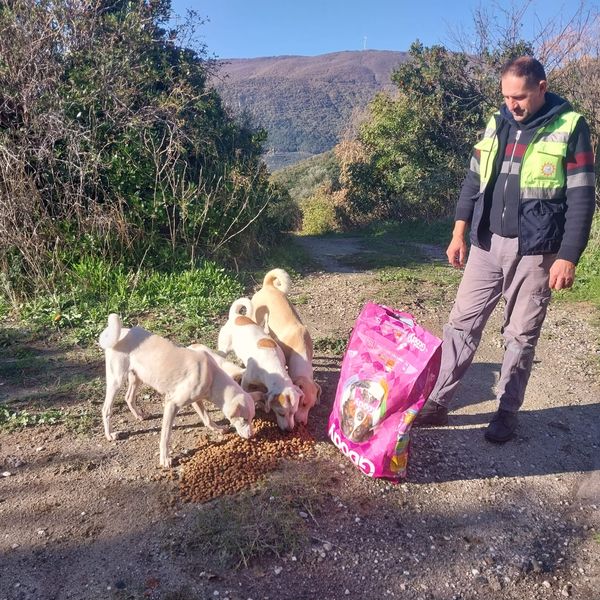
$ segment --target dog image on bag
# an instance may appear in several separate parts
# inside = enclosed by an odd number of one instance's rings
[[[225,354],[232,350],[245,365],[246,369],[242,377],[242,387],[247,390],[257,385],[266,388],[265,412],[273,410],[279,427],[284,431],[291,431],[295,424],[295,415],[304,394],[292,381],[286,369],[283,351],[277,344],[249,315],[252,315],[252,306],[248,298],[240,298],[231,305],[228,320],[219,332],[218,343],[219,352]]]
[[[369,381],[360,381],[352,380],[344,392],[341,404],[340,424],[343,432],[349,440],[358,443],[368,440],[373,434],[379,419],[382,402],[383,389],[379,384]]]
[[[222,412],[241,437],[247,439],[253,436],[252,420],[255,413],[254,398],[221,369],[209,353],[181,347],[140,327],[124,328],[117,314],[109,314],[107,328],[100,334],[99,343],[105,352],[106,372],[106,394],[102,412],[105,435],[108,440],[114,441],[118,436],[112,431],[110,421],[114,399],[127,378],[129,384],[125,399],[134,417],[140,420],[145,418],[144,413],[137,407],[136,398],[138,388],[143,382],[165,397],[165,402],[159,447],[160,451],[160,467],[171,467],[171,458],[169,454],[172,425],[178,411],[190,403],[199,415],[204,425],[214,431],[220,431],[224,428],[214,423],[203,404],[204,399],[210,399]]]
[[[265,275],[262,288],[254,294],[251,300],[254,318],[259,325],[267,325],[270,334],[283,351],[289,374],[293,383],[301,389],[304,394],[295,416],[295,420],[303,424],[307,423],[309,412],[320,399],[321,393],[321,387],[314,380],[312,361],[313,357],[313,343],[310,335],[287,296],[291,286],[291,279],[285,270],[278,268],[270,271]]]

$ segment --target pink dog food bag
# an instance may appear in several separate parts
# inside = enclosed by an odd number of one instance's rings
[[[328,434],[335,446],[368,476],[398,479],[406,477],[411,424],[433,388],[439,371],[441,351],[441,340],[416,324],[412,315],[370,302],[364,306],[355,324],[343,361],[335,399],[328,426]]]

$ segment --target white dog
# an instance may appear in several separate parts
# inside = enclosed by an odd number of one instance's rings
[[[247,439],[253,435],[252,421],[255,411],[254,398],[246,392],[228,375],[222,370],[208,353],[180,347],[167,340],[140,327],[123,328],[119,318],[115,313],[108,316],[108,325],[99,338],[100,346],[105,350],[106,368],[106,394],[102,412],[105,434],[108,440],[116,440],[116,434],[111,430],[110,421],[114,399],[127,376],[129,384],[125,400],[136,419],[142,419],[146,417],[136,406],[136,393],[140,384],[145,383],[166,397],[160,440],[160,466],[171,467],[171,459],[169,455],[171,430],[175,416],[182,407],[192,404],[206,426],[215,431],[223,429],[212,421],[202,402],[205,398],[209,399],[218,406],[240,436]]]
[[[321,393],[321,387],[314,380],[312,363],[313,355],[313,346],[311,336],[287,297],[290,286],[290,276],[282,269],[274,269],[265,274],[262,289],[255,293],[251,300],[254,318],[259,325],[267,324],[270,333],[284,352],[289,374],[294,384],[305,393],[295,416],[296,421],[306,424],[309,412],[320,399]]]
[[[228,320],[219,332],[218,351],[224,353],[233,350],[246,367],[242,380],[242,388],[247,389],[254,385],[264,386],[267,390],[265,411],[274,410],[280,430],[291,431],[295,425],[294,416],[304,394],[292,381],[287,372],[283,352],[275,342],[248,315],[253,314],[249,298],[240,298],[233,303],[230,309]],[[242,315],[242,310],[246,310],[246,315]]]

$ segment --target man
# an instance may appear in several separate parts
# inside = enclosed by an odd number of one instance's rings
[[[497,388],[498,410],[485,431],[486,440],[504,443],[513,436],[517,426],[517,413],[522,403],[533,362],[535,348],[553,289],[557,290],[572,287],[577,263],[588,241],[594,208],[594,160],[587,123],[563,98],[548,92],[544,67],[534,58],[524,56],[506,63],[501,72],[501,87],[505,104],[488,122],[483,138],[476,145],[457,205],[454,229],[447,253],[450,264],[462,269],[467,255],[465,233],[470,223],[471,249],[454,305],[444,329],[440,374],[432,393],[415,421],[416,425],[444,425],[448,423],[448,409],[459,382],[472,360],[488,318],[501,297],[505,298],[504,325],[505,351]]]

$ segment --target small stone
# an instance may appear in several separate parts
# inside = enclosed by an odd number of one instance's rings
[[[9,477],[13,474],[11,472],[7,471],[1,473],[2,477]]]
[[[275,575],[279,575],[282,571],[283,570],[282,567],[275,567],[274,570]]]
[[[481,573],[480,572],[478,569],[473,568],[472,570],[471,568],[471,574],[476,577],[477,576]]]
[[[328,552],[331,551],[333,546],[332,545],[330,542],[325,542],[323,545],[324,550]]]
[[[542,566],[539,561],[534,558],[532,559],[531,560],[531,566],[533,571],[537,573],[539,573],[543,571]]]
[[[551,587],[551,583],[547,580],[544,580],[542,583],[542,584],[545,588],[549,588]]]
[[[350,594],[350,590],[349,589],[345,589],[344,593],[345,595],[349,595]]]
[[[299,511],[299,516],[304,519],[308,518],[309,515],[305,512],[303,511]]]

